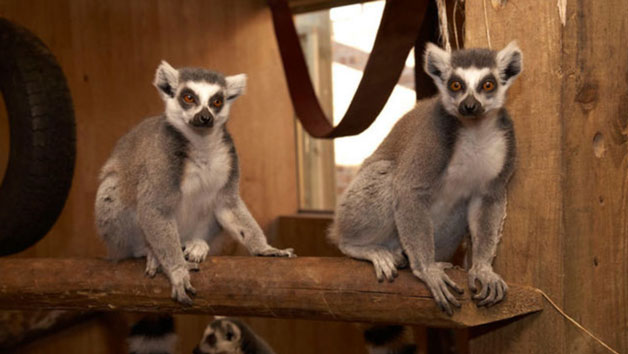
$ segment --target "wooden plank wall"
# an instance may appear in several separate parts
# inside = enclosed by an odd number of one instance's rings
[[[519,158],[517,171],[510,186],[508,216],[496,263],[497,270],[509,281],[532,285],[543,290],[578,321],[621,353],[628,352],[628,116],[625,107],[628,97],[628,3],[623,0],[595,1],[591,0],[565,1],[565,24],[561,23],[558,6],[562,1],[530,0],[524,2],[508,1],[504,7],[493,8],[490,1],[466,2],[466,47],[487,46],[486,25],[487,20],[493,47],[499,49],[513,39],[517,39],[524,53],[524,70],[520,80],[511,88],[508,106],[514,117]],[[516,322],[476,331],[470,343],[472,353],[607,353],[604,349],[565,320],[547,305],[542,313]],[[485,19],[483,3],[487,3],[487,15]]]
[[[206,66],[230,74],[245,72],[250,76],[247,93],[234,104],[229,125],[239,152],[242,171],[242,193],[253,214],[267,232],[272,233],[278,215],[293,214],[297,209],[296,166],[293,113],[268,11],[264,0],[221,1],[217,0],[162,1],[34,0],[0,0],[0,15],[28,28],[41,38],[57,57],[67,77],[76,108],[78,149],[76,172],[68,203],[61,217],[53,229],[41,243],[17,256],[66,257],[100,257],[105,255],[103,246],[96,236],[93,224],[93,207],[98,171],[108,156],[116,140],[144,117],[162,113],[163,105],[151,83],[156,68],[162,58],[177,66]],[[59,352],[68,353],[120,353],[120,335],[124,335],[124,320],[109,315],[107,320],[87,323],[24,349],[24,353]],[[314,348],[312,334],[291,333],[291,340],[284,344],[282,340],[289,325],[280,321],[256,320],[263,334],[282,352],[292,352],[299,345]],[[179,316],[177,323],[182,342],[182,352],[190,352],[210,318],[206,316]]]

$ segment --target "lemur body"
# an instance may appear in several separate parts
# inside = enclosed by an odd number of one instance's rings
[[[118,141],[111,156],[102,169],[95,205],[97,229],[107,244],[111,259],[147,256],[146,273],[153,277],[160,267],[172,282],[172,297],[181,302],[191,302],[185,291],[195,292],[189,281],[189,270],[205,259],[209,250],[208,242],[223,228],[255,255],[274,256],[294,256],[291,249],[279,250],[268,245],[264,234],[249,212],[239,195],[239,165],[234,144],[225,126],[232,102],[243,93],[247,78],[243,74],[226,77],[208,70],[187,68],[176,70],[163,61],[157,71],[154,83],[166,104],[166,113],[162,116],[146,119]]]
[[[373,262],[378,280],[393,280],[398,269],[409,263],[414,274],[426,283],[439,306],[448,313],[452,313],[451,305],[460,306],[448,287],[463,292],[443,271],[452,265],[447,263],[469,230],[472,243],[472,266],[469,272],[469,286],[474,291],[476,279],[483,287],[475,297],[482,306],[500,302],[507,289],[505,282],[491,268],[505,215],[506,185],[513,171],[515,156],[515,139],[512,121],[503,105],[507,90],[521,70],[523,56],[513,42],[500,52],[479,49],[458,51],[450,54],[431,44],[426,47],[425,70],[434,80],[440,91],[438,96],[421,101],[399,121],[375,152],[364,162],[355,178],[340,199],[329,237],[348,256]]]

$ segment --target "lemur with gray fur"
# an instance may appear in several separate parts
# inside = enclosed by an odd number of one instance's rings
[[[195,68],[175,69],[163,60],[157,70],[154,83],[166,106],[164,115],[146,119],[118,141],[111,156],[102,169],[95,205],[96,223],[98,231],[108,246],[110,258],[117,259],[146,256],[146,275],[153,276],[161,268],[172,284],[172,298],[189,304],[191,300],[186,292],[196,292],[190,283],[189,270],[196,269],[209,253],[208,243],[222,228],[244,245],[251,254],[263,256],[294,256],[292,249],[280,250],[269,246],[264,233],[253,218],[239,195],[239,174],[238,157],[231,137],[225,126],[232,102],[243,93],[246,85],[246,75],[225,76],[216,72]]]
[[[412,272],[427,285],[440,308],[451,315],[453,306],[460,307],[459,302],[448,288],[462,294],[462,290],[443,271],[451,267],[450,259],[466,234],[470,231],[472,264],[469,270],[469,285],[479,306],[495,304],[504,298],[508,286],[491,268],[505,217],[506,199],[506,186],[513,172],[515,161],[515,138],[512,120],[504,106],[507,91],[522,69],[522,54],[514,41],[499,52],[483,49],[460,50],[449,53],[430,43],[426,48],[423,68],[433,79],[440,93],[435,97],[422,100],[400,120],[373,154],[365,160],[357,175],[339,201],[329,236],[346,255],[372,262],[378,279],[393,281],[399,268],[409,263]],[[480,283],[481,291],[476,288],[476,281]]]

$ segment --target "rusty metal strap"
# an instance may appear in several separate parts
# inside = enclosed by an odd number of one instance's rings
[[[334,127],[323,111],[314,90],[287,0],[268,0],[271,9],[276,36],[291,97],[296,114],[306,131],[315,138],[334,138],[359,134],[370,126],[383,108],[396,84],[404,67],[406,59],[419,33],[429,0],[387,0],[373,48],[366,65],[364,74],[348,109],[338,126]]]

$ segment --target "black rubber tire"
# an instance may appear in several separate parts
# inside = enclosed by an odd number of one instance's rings
[[[0,256],[16,253],[29,247],[41,239],[51,228],[61,213],[70,188],[74,170],[76,147],[74,112],[70,94],[63,72],[49,49],[31,32],[0,17],[0,88],[8,114],[10,129],[10,155],[5,175],[0,188]]]

